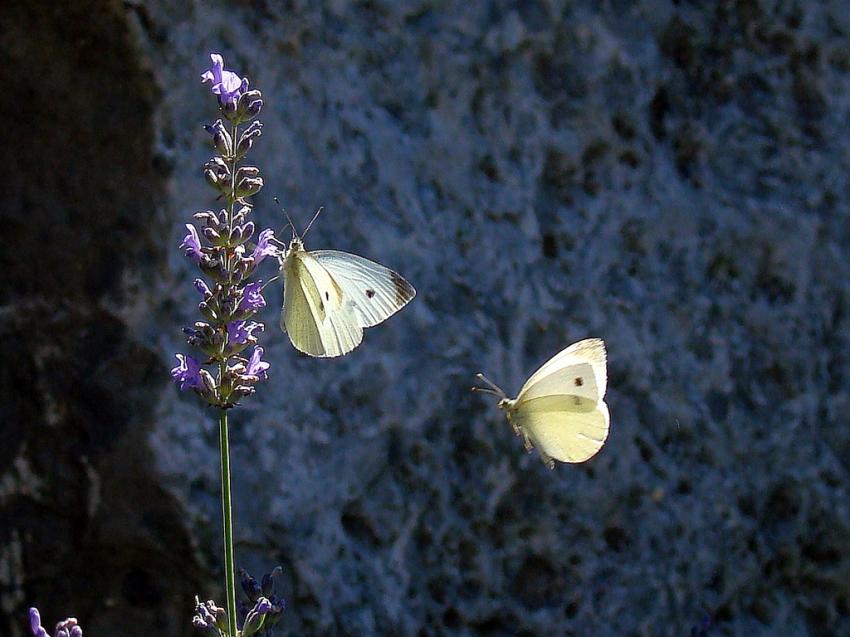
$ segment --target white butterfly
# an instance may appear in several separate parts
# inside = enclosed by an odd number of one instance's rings
[[[473,388],[501,397],[497,407],[503,409],[516,434],[522,436],[526,450],[536,447],[541,459],[550,469],[554,469],[554,460],[571,463],[583,462],[595,455],[606,441],[609,428],[609,410],[603,400],[607,385],[606,354],[604,342],[596,337],[574,343],[550,359],[527,380],[516,399],[511,399],[498,387],[481,374],[477,376],[493,389]]]
[[[359,256],[339,251],[326,250],[309,252],[305,250],[302,239],[296,236],[292,239],[282,259],[280,268],[284,283],[284,305],[280,324],[296,349],[315,357],[336,357],[350,352],[362,342],[363,329],[382,322],[406,305],[415,295],[415,290],[403,277],[388,268]]]

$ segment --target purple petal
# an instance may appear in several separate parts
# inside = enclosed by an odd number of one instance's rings
[[[259,235],[257,245],[254,250],[251,257],[253,259],[255,267],[267,257],[271,256],[276,257],[279,252],[278,248],[270,242],[274,237],[274,229],[265,229]]]
[[[256,310],[265,306],[266,302],[261,292],[262,288],[262,280],[259,280],[246,286],[243,292],[243,297],[238,308],[243,311],[250,310]]]
[[[189,389],[195,389],[204,390],[204,383],[200,371],[200,365],[193,357],[181,354],[175,354],[180,364],[171,370],[172,379],[179,384],[181,391]]]
[[[262,332],[264,328],[263,324],[257,322],[251,321],[250,322],[242,320],[227,324],[228,343],[244,344],[254,336],[253,332],[258,330]]]
[[[205,298],[212,295],[211,291],[206,282],[199,278],[194,280],[193,284],[196,290]]]
[[[240,77],[237,73],[225,69],[223,57],[219,54],[210,54],[212,65],[210,69],[204,72],[201,76],[202,83],[212,83],[211,89],[213,93],[219,96],[219,102],[223,105],[228,102],[235,104],[241,95],[247,91],[248,87],[248,79]]]
[[[212,67],[201,75],[201,79],[202,83],[211,82],[218,85],[221,81],[221,77],[224,65],[223,58],[220,54],[212,53],[210,57],[212,63]]]
[[[246,374],[256,376],[261,379],[267,379],[267,371],[271,364],[261,360],[264,351],[262,347],[255,347],[254,351],[250,359],[246,368]]]
[[[186,255],[191,257],[197,262],[201,260],[203,254],[201,251],[201,245],[198,233],[194,226],[191,224],[185,224],[189,232],[183,239],[179,247],[186,249]]]
[[[268,599],[264,597],[260,597],[257,602],[253,610],[259,614],[264,614],[270,612],[272,609],[272,603]]]
[[[33,633],[34,637],[49,637],[47,631],[41,626],[39,610],[32,606],[29,610],[29,614],[30,626]]]

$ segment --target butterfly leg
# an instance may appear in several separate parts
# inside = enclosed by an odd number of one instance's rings
[[[551,470],[554,470],[555,465],[554,460],[539,447],[537,449],[541,459],[546,466]]]
[[[513,420],[509,414],[508,419],[508,420],[511,425],[516,436],[520,436],[521,432],[519,427]]]

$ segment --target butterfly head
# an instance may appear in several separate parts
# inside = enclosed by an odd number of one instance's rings
[[[505,397],[501,398],[498,404],[499,409],[504,410],[508,412],[512,412],[516,403],[516,400]]]

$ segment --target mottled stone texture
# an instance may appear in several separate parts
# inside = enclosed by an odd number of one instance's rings
[[[38,601],[50,616],[76,610],[91,635],[189,635],[187,593],[221,594],[214,414],[166,384],[166,371],[182,325],[194,318],[191,270],[176,250],[184,220],[196,208],[214,205],[198,169],[209,153],[201,124],[214,118],[211,99],[197,80],[215,49],[266,93],[265,131],[254,156],[268,183],[257,199],[259,220],[284,225],[270,197],[277,194],[302,226],[320,204],[326,207],[306,243],[361,253],[399,270],[420,291],[416,300],[341,361],[301,358],[274,328],[266,336],[273,380],[234,417],[237,558],[254,572],[282,563],[289,606],[284,624],[291,635],[685,635],[708,615],[716,635],[850,635],[849,218],[850,10],[846,2],[736,1],[309,2],[217,4],[105,2],[48,10],[31,3],[4,3],[0,23],[4,126],[3,271],[1,509],[0,597],[6,614]],[[523,449],[490,400],[467,391],[479,369],[514,393],[528,373],[561,347],[584,336],[601,336],[609,344],[611,439],[587,465],[546,468]],[[273,326],[281,294],[272,291],[267,319]],[[21,622],[11,617],[0,628],[20,636]]]

